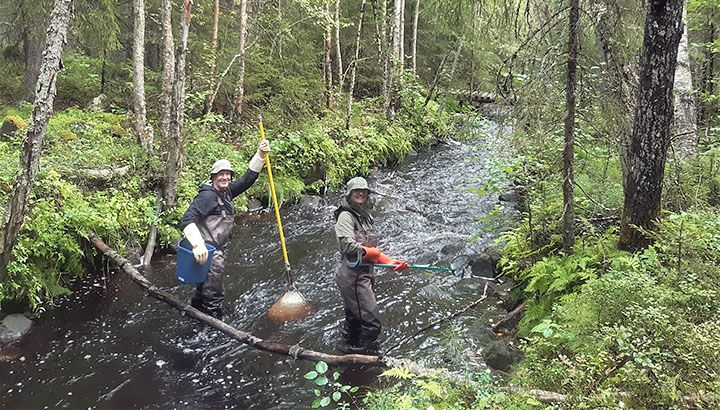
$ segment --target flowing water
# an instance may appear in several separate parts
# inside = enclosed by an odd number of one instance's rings
[[[0,364],[0,407],[26,409],[59,408],[164,408],[195,409],[238,408],[277,409],[310,408],[313,385],[302,377],[314,364],[255,350],[201,325],[172,308],[146,295],[122,273],[89,275],[77,284],[75,292],[37,320],[31,332],[16,347],[21,358]],[[474,137],[464,142],[449,141],[414,153],[395,169],[379,169],[369,176],[370,185],[390,196],[377,197],[375,218],[383,240],[380,247],[389,255],[415,263],[445,264],[459,254],[477,254],[499,234],[492,221],[483,219],[499,205],[497,192],[472,192],[488,182],[499,182],[497,170],[508,156],[499,125],[477,120],[470,129]],[[284,206],[282,212],[290,262],[297,286],[315,308],[307,318],[291,323],[271,323],[266,316],[267,308],[284,293],[282,257],[272,212],[242,216],[234,232],[226,268],[226,323],[261,338],[338,355],[339,323],[343,317],[342,302],[333,278],[338,256],[334,237],[332,212],[341,192],[329,193],[327,204],[314,208],[298,205]],[[384,349],[432,321],[456,311],[482,296],[486,281],[467,275],[460,277],[446,272],[410,271],[399,273],[377,268],[376,292],[384,327],[379,341]],[[392,353],[396,357],[410,358],[428,365],[441,365],[448,355],[439,330],[428,330]],[[184,300],[189,300],[194,287],[180,284],[174,279],[174,255],[163,255],[154,260],[148,279]],[[496,299],[490,298],[453,322],[459,328],[495,320],[503,315]],[[369,386],[377,379],[378,369],[339,368],[344,383]]]

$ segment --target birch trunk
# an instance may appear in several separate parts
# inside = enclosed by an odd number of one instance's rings
[[[398,60],[402,59],[401,55],[402,51],[402,38],[401,34],[402,20],[402,8],[403,0],[394,0],[394,16],[392,33],[393,47],[393,51],[394,59]],[[396,68],[398,65],[396,62],[395,64]]]
[[[134,29],[133,42],[133,97],[135,117],[134,131],[139,143],[146,152],[152,152],[152,132],[147,123],[144,81],[144,58],[145,36],[145,5],[144,0],[133,0]]]
[[[574,134],[576,73],[579,11],[579,0],[570,0],[569,19],[567,73],[566,82],[566,114],[564,126],[563,175],[563,202],[564,206],[563,215],[563,246],[566,254],[572,253],[574,242],[574,192]]]
[[[323,49],[324,61],[323,65],[324,69],[325,95],[326,99],[326,108],[331,110],[334,106],[334,101],[332,85],[332,64],[331,60],[332,38],[332,26],[326,21],[324,25],[324,45]],[[329,0],[325,0],[325,16],[330,17],[330,11]]]
[[[339,93],[342,93],[344,82],[344,72],[342,56],[341,51],[340,34],[340,30],[341,0],[336,0],[335,5],[335,16],[334,20],[335,24],[335,37],[336,59],[338,86]]]
[[[404,69],[405,55],[405,50],[404,46],[405,42],[405,0],[400,0],[400,18],[398,30],[399,40],[398,70],[400,73],[399,78],[402,79],[402,73]]]
[[[6,206],[3,223],[0,233],[0,282],[4,280],[6,269],[11,257],[13,248],[21,231],[23,221],[26,215],[30,195],[39,165],[46,129],[53,112],[53,106],[56,89],[57,75],[61,68],[61,55],[67,39],[67,29],[71,16],[71,0],[55,0],[49,26],[47,30],[46,45],[35,89],[33,107],[29,124],[23,143],[23,148],[20,160],[20,166],[13,183],[13,188]]]
[[[400,14],[401,0],[394,0],[393,15],[387,28],[387,46],[386,55],[385,78],[385,103],[386,117],[388,121],[392,121],[395,115],[397,102],[396,99],[397,94],[396,89],[397,85],[396,76],[397,78],[398,57],[400,50],[400,37],[398,32],[401,18]]]
[[[214,89],[216,81],[218,36],[219,24],[219,0],[214,0],[213,7],[213,26],[210,57],[210,76],[205,103],[204,112],[205,115],[211,112],[215,97]]]
[[[373,13],[377,51],[378,63],[383,64],[384,63],[383,52],[383,35],[384,31],[383,24],[378,13],[377,0],[371,0],[371,4]]]
[[[350,128],[350,121],[352,113],[353,96],[356,78],[356,73],[360,52],[360,42],[363,26],[363,21],[366,4],[366,0],[362,0],[358,19],[355,43],[355,49],[354,58],[351,64],[350,81],[348,95],[347,108],[345,126],[346,130]]]
[[[682,35],[679,43],[674,80],[674,113],[675,137],[673,143],[674,150],[680,158],[686,158],[697,154],[698,142],[695,102],[692,93],[693,89],[688,44],[687,13],[683,7],[683,16]]]
[[[170,209],[176,205],[176,189],[182,164],[182,134],[184,130],[184,104],[185,82],[185,70],[189,29],[191,17],[192,0],[184,0],[184,4],[183,15],[180,24],[180,43],[176,53],[175,76],[173,86],[172,109],[172,113],[170,125],[170,138],[168,142],[168,157],[166,167],[166,183],[164,195],[166,209]]]
[[[709,96],[714,94],[714,71],[716,53],[713,50],[711,45],[715,42],[716,27],[714,21],[716,11],[712,11],[707,18],[706,23],[707,28],[705,32],[705,37],[703,51],[705,63],[703,69],[703,76],[701,90],[703,95]],[[699,120],[703,127],[707,127],[711,124],[709,120],[712,115],[712,106],[706,101],[702,101],[700,105]]]
[[[170,141],[170,127],[172,96],[172,89],[174,81],[174,68],[175,62],[174,41],[172,27],[172,7],[171,0],[163,0],[162,5],[162,25],[164,50],[163,55],[163,74],[161,100],[160,121],[160,128],[164,145]]]
[[[244,90],[245,64],[245,51],[247,35],[247,21],[248,17],[247,12],[247,0],[240,0],[239,7],[239,19],[238,56],[238,75],[235,88],[234,105],[233,117],[239,120],[239,119],[243,112]]]
[[[651,240],[638,229],[653,230],[660,210],[662,187],[667,150],[670,144],[670,125],[673,113],[672,90],[679,42],[682,34],[682,20],[683,0],[657,0],[649,3],[645,27],[643,49],[640,61],[640,75],[633,131],[628,153],[629,166],[625,186],[623,211],[621,221],[619,247],[624,250],[637,251],[649,246]]]
[[[420,7],[420,0],[416,0],[415,5],[413,16],[413,25],[412,42],[411,49],[412,73],[414,77],[417,72],[417,38],[418,26]]]

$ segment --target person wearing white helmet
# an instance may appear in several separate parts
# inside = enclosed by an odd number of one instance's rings
[[[380,263],[398,265],[392,270],[399,271],[409,268],[407,262],[394,259],[384,254],[378,247],[378,236],[374,227],[374,221],[370,212],[373,207],[373,201],[369,194],[376,193],[370,189],[366,180],[361,177],[356,177],[347,182],[346,192],[334,214],[336,222],[335,233],[341,258],[336,270],[336,280],[343,299],[345,318],[341,332],[345,345],[340,349],[348,353],[371,353],[377,350],[376,341],[382,327],[374,291],[374,269],[371,263]]]
[[[217,248],[213,255],[208,276],[205,282],[198,284],[190,305],[201,311],[218,319],[223,318],[224,278],[225,260],[229,237],[234,226],[234,216],[233,199],[251,187],[263,169],[265,156],[270,150],[269,142],[264,138],[260,143],[256,152],[250,161],[246,173],[233,181],[234,169],[227,159],[217,160],[212,167],[209,180],[203,184],[179,223],[180,228],[191,245],[195,259],[200,264],[206,263],[208,256],[207,242]]]

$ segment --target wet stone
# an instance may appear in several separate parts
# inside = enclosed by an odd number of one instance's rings
[[[5,141],[9,141],[10,139],[15,133],[19,129],[17,125],[12,121],[6,120],[0,126],[0,140]]]
[[[494,276],[496,268],[497,259],[493,258],[493,256],[483,251],[482,253],[472,256],[472,274],[478,276],[484,276],[489,277]]]
[[[0,342],[6,343],[18,340],[29,331],[33,322],[21,314],[11,314],[6,316],[0,324]]]
[[[494,340],[488,344],[482,352],[482,356],[488,366],[497,370],[508,371],[512,365],[520,360],[521,356],[521,352],[503,340]]]
[[[300,206],[313,209],[317,209],[323,206],[323,200],[321,197],[312,195],[303,195],[300,199],[299,204]]]

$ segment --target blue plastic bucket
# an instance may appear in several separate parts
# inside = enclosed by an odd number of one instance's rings
[[[206,243],[208,251],[208,260],[203,264],[198,264],[192,251],[192,247],[185,238],[178,243],[177,252],[176,276],[179,281],[185,284],[195,284],[204,282],[207,278],[211,263],[212,257],[216,249],[213,245]]]

